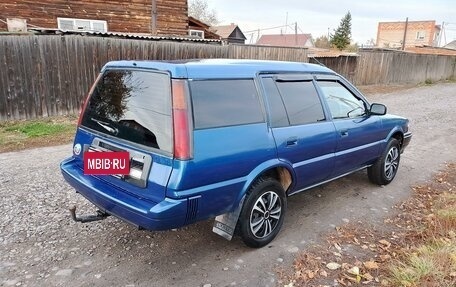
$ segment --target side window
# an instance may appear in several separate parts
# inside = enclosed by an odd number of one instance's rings
[[[334,81],[317,81],[323,93],[328,105],[333,118],[335,119],[346,118],[350,118],[362,116],[366,113],[365,106],[363,101],[357,98],[345,87],[338,82]]]
[[[317,122],[325,120],[325,118],[321,103],[312,81],[286,81],[282,82],[278,81],[277,86],[281,95],[288,115],[289,121],[291,125],[297,125]]]
[[[193,113],[195,128],[200,129],[230,126],[263,122],[264,120],[261,106],[253,79],[246,80],[196,80],[190,82],[190,86],[193,108]]]
[[[288,126],[289,122],[285,108],[279,92],[276,85],[274,80],[271,78],[263,78],[262,80],[268,102],[271,120],[271,127],[279,127]]]

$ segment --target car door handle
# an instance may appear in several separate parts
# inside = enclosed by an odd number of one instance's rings
[[[286,140],[286,145],[289,146],[297,145],[297,141],[298,141],[297,137],[291,137]]]
[[[349,132],[348,134],[348,130],[344,130],[340,131],[340,133],[342,137],[348,136]]]

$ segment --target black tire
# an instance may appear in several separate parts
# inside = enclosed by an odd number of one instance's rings
[[[283,223],[287,204],[285,192],[280,184],[277,180],[270,178],[260,178],[252,185],[247,193],[238,221],[238,232],[245,244],[250,247],[257,248],[265,246],[273,240],[279,232]]]
[[[370,181],[375,184],[381,185],[385,185],[389,184],[393,180],[397,173],[399,167],[400,159],[400,145],[398,139],[392,138],[388,143],[386,148],[382,154],[371,167],[368,168],[368,176]]]

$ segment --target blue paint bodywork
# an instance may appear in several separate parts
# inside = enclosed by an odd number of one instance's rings
[[[391,136],[402,138],[402,150],[409,143],[411,135],[408,131],[408,119],[390,115],[377,116],[373,115],[332,121],[327,105],[323,105],[327,120],[312,124],[271,128],[268,112],[269,108],[262,89],[258,88],[265,115],[265,121],[261,123],[197,130],[192,130],[193,144],[193,157],[189,160],[176,160],[172,155],[146,148],[79,126],[73,143],[88,146],[96,138],[108,143],[147,154],[153,159],[145,188],[138,187],[113,176],[94,176],[84,175],[82,153],[64,160],[61,164],[61,170],[64,177],[77,191],[102,210],[140,227],[153,230],[161,230],[174,228],[229,212],[237,206],[251,184],[266,171],[279,167],[289,170],[292,182],[286,194],[292,194],[339,176],[370,165],[379,157]],[[239,60],[196,60],[176,62],[134,61],[117,61],[106,64],[102,71],[119,68],[166,71],[172,79],[254,79],[257,86],[261,88],[261,77],[265,75],[286,74],[327,75],[336,77],[356,95],[362,98],[361,93],[344,79],[329,69],[313,64],[266,61]],[[319,95],[323,104],[323,96]],[[190,217],[190,208],[193,213]]]

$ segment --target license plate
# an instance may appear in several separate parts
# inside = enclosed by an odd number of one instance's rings
[[[112,175],[116,176],[121,175],[128,175],[130,172],[130,156],[128,152],[92,152],[88,151],[84,153],[84,174],[89,175]]]

